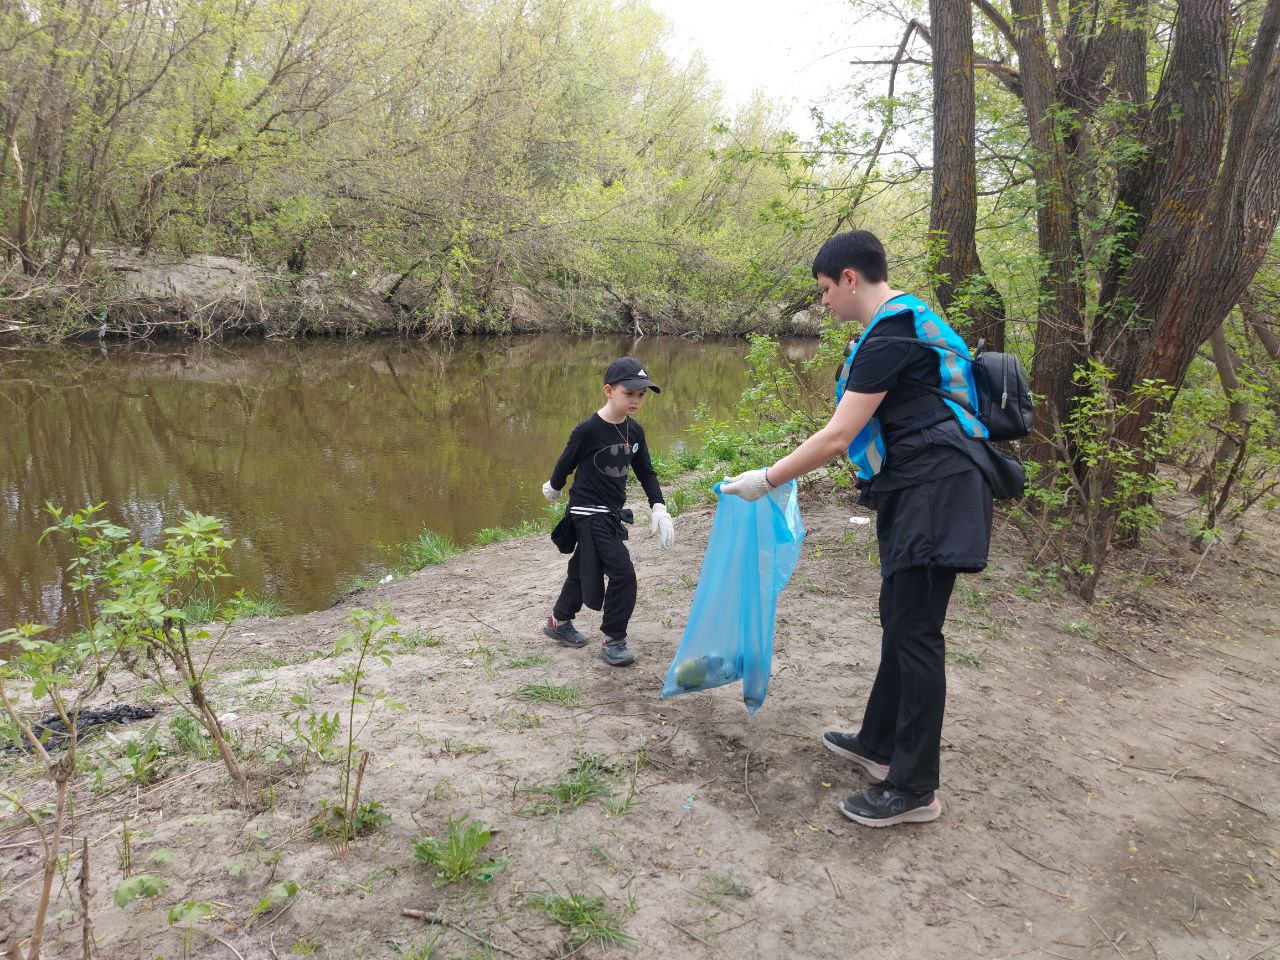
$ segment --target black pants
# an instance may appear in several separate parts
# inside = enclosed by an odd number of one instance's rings
[[[889,785],[913,793],[928,793],[939,786],[940,750],[946,691],[944,639],[942,629],[956,576],[954,568],[909,567],[884,578],[878,607],[883,630],[881,659],[858,736],[859,744],[878,760],[890,764]]]
[[[591,536],[599,571],[608,581],[604,592],[601,630],[609,639],[622,640],[626,638],[628,626],[637,599],[637,580],[634,567],[620,530],[621,523],[608,516],[576,523],[579,544],[568,563],[567,577],[553,609],[553,616],[559,622],[572,620],[584,605],[583,576],[581,557],[583,551],[582,538]]]

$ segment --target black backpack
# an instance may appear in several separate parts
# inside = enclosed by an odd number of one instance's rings
[[[1029,384],[1021,361],[1015,354],[983,351],[985,341],[979,340],[973,357],[945,345],[916,338],[886,336],[881,339],[916,343],[950,352],[971,364],[978,397],[977,409],[936,387],[913,380],[901,381],[956,403],[978,418],[987,427],[991,441],[1021,440],[1030,434],[1033,426],[1033,405]]]

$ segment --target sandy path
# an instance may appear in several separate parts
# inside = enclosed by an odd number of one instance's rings
[[[836,805],[864,779],[817,742],[827,727],[854,728],[877,663],[876,572],[846,507],[809,498],[802,505],[810,534],[799,569],[781,604],[772,690],[754,720],[729,688],[662,701],[656,696],[687,612],[711,517],[705,509],[679,517],[677,550],[663,555],[643,527],[632,537],[642,594],[632,633],[638,664],[622,671],[545,641],[538,628],[559,586],[564,561],[546,539],[487,547],[355,598],[354,603],[388,602],[409,631],[445,638],[373,671],[369,685],[389,689],[406,709],[375,719],[364,795],[381,800],[394,819],[341,857],[306,836],[306,820],[337,779],[330,766],[277,783],[271,808],[249,815],[229,808],[219,769],[198,772],[176,787],[129,798],[80,825],[91,837],[108,832],[127,811],[141,851],[170,848],[174,863],[152,869],[170,882],[157,907],[109,905],[119,870],[107,839],[97,857],[98,923],[105,958],[182,954],[163,919],[169,905],[188,898],[219,902],[226,925],[213,926],[249,960],[302,943],[326,957],[387,957],[430,936],[421,923],[400,917],[402,907],[439,910],[515,957],[552,958],[569,952],[560,929],[524,902],[528,892],[584,887],[635,913],[623,920],[635,957],[1137,957],[1260,960],[1280,945],[1280,854],[1274,798],[1280,778],[1280,600],[1272,523],[1240,548],[1237,562],[1176,570],[1134,595],[1110,596],[1091,608],[1028,583],[1013,539],[987,574],[962,579],[951,609],[948,722],[944,733],[942,819],[931,825],[874,831],[844,821]],[[309,690],[310,709],[337,709],[342,697],[330,659],[279,665],[280,658],[330,648],[347,615],[340,609],[234,627],[241,654],[263,664],[225,675],[243,727],[278,731],[291,694]],[[487,888],[436,888],[411,856],[410,842],[453,816],[477,816],[500,830],[494,845],[511,863]],[[531,816],[525,789],[555,779],[579,749],[615,760],[614,794],[625,798],[638,749],[646,750],[630,812],[615,816],[597,799],[555,817]],[[243,919],[273,879],[296,879],[303,891],[280,919],[243,929]],[[584,703],[576,708],[516,701],[513,692],[529,681],[577,685]],[[433,956],[472,956],[474,942],[450,932]],[[21,892],[0,906],[0,930],[31,907]],[[67,926],[52,956],[78,956],[78,932]],[[193,956],[231,956],[224,946],[196,940]],[[13,859],[6,891],[33,867]],[[512,667],[510,660],[540,655],[548,662]],[[574,955],[601,955],[593,944]]]

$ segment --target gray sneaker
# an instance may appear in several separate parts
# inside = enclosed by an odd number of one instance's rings
[[[606,663],[612,666],[627,666],[634,663],[634,656],[627,648],[625,638],[621,640],[607,640],[602,647],[600,657]]]
[[[873,782],[882,782],[887,779],[890,769],[889,765],[880,762],[869,756],[860,745],[856,736],[835,731],[827,731],[822,738],[824,744],[829,750],[862,766]]]
[[[549,617],[543,628],[543,633],[547,636],[558,641],[563,646],[574,648],[580,648],[586,645],[588,639],[576,629],[571,621],[557,622],[553,617]]]

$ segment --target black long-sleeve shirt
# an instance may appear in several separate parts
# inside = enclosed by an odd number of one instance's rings
[[[575,475],[569,498],[569,506],[604,506],[618,510],[625,505],[628,467],[634,471],[648,497],[650,505],[665,502],[652,464],[643,429],[639,423],[629,417],[622,423],[614,425],[594,413],[573,429],[564,451],[559,458],[550,477],[552,487],[562,490],[571,472]]]

